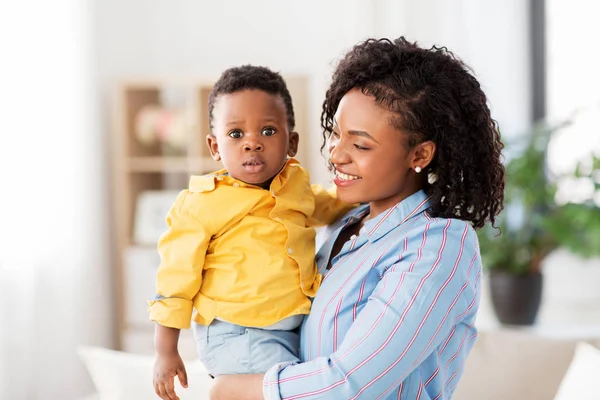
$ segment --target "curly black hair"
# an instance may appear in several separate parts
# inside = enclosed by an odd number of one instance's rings
[[[394,128],[409,135],[409,148],[425,141],[433,141],[436,145],[435,156],[425,171],[432,177],[424,189],[431,197],[431,207],[429,211],[433,217],[456,218],[470,222],[475,229],[481,228],[489,221],[494,225],[496,216],[503,210],[505,175],[501,152],[503,145],[497,123],[492,119],[485,94],[467,66],[445,47],[422,48],[402,37],[392,41],[388,39],[369,39],[354,46],[338,64],[326,95],[321,116],[321,125],[323,129],[323,149],[333,129],[333,119],[342,97],[351,89],[359,89],[362,93],[373,97],[379,105],[399,115],[391,123]]]
[[[213,112],[215,103],[219,95],[225,94],[229,94],[245,90],[260,90],[273,95],[282,97],[286,110],[288,126],[291,131],[295,126],[295,118],[291,95],[290,94],[285,81],[279,73],[273,71],[268,68],[260,66],[245,65],[231,68],[224,71],[216,82],[211,90],[208,101],[208,114],[211,131],[213,128]]]

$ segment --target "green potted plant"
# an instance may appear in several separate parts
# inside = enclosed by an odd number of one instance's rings
[[[588,202],[559,204],[556,200],[557,182],[561,179],[585,179],[592,183],[596,191],[600,190],[600,159],[594,155],[589,162],[580,164],[571,176],[551,176],[547,167],[547,151],[553,133],[567,124],[556,127],[538,124],[530,134],[507,146],[508,153],[512,155],[506,165],[505,210],[497,220],[496,229],[489,227],[478,232],[484,267],[490,271],[490,283],[492,303],[496,314],[501,323],[513,325],[530,325],[534,323],[540,306],[543,283],[541,267],[546,256],[559,247],[565,247],[574,253],[587,257],[600,254],[600,211],[591,197]]]

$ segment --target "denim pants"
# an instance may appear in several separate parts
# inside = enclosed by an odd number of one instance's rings
[[[229,374],[243,374],[264,373],[275,364],[287,361],[298,362],[299,336],[297,330],[267,330],[240,326],[217,320],[215,320],[208,326],[193,323],[194,336],[199,357],[210,374],[214,376]]]

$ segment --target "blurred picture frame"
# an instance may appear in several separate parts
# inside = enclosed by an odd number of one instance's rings
[[[176,198],[179,193],[179,190],[153,190],[142,192],[138,197],[136,202],[133,232],[133,239],[136,245],[152,246],[156,245],[160,237],[165,231],[167,227],[166,221],[166,217]]]

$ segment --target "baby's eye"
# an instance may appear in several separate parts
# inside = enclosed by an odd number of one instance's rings
[[[276,132],[274,128],[264,128],[262,131],[262,135],[265,136],[273,136]]]
[[[242,137],[243,135],[243,133],[239,130],[234,130],[230,132],[229,132],[228,136],[232,137],[230,138],[238,139]]]

